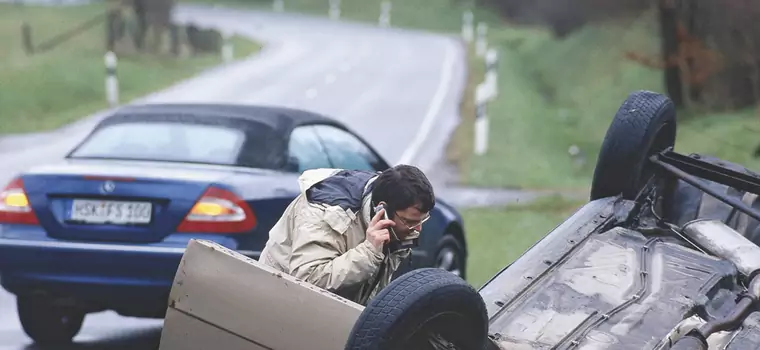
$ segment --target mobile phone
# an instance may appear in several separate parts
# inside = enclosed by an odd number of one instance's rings
[[[389,220],[391,220],[389,218],[387,209],[384,204],[380,204],[375,207],[375,211],[376,213],[380,211],[381,210],[385,209],[384,213],[384,219]],[[388,227],[389,231],[391,234],[391,242],[395,241],[399,241],[399,239],[397,235],[392,227]]]
[[[401,241],[392,227],[388,227],[389,231],[391,235],[390,241],[383,246],[390,251],[395,251],[400,249],[417,247],[419,240],[416,238],[411,240]],[[388,211],[384,204],[378,204],[374,209],[376,214],[380,210],[385,209],[384,214],[384,219],[389,220]]]

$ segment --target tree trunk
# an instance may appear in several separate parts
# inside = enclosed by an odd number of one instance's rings
[[[677,63],[679,60],[679,43],[677,35],[678,31],[678,17],[676,7],[673,0],[659,0],[659,13],[661,36],[661,43],[662,59],[665,64],[664,80],[667,93],[677,107],[683,107],[684,103],[684,95],[680,69]]]

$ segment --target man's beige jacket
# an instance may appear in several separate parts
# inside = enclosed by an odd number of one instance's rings
[[[360,304],[364,305],[390,282],[392,276],[402,261],[410,253],[410,249],[401,250],[387,256],[365,239],[366,231],[372,215],[371,185],[378,173],[338,169],[315,169],[306,171],[299,177],[300,193],[291,203],[269,233],[269,239],[258,260],[268,265]],[[375,282],[377,287],[370,288]]]

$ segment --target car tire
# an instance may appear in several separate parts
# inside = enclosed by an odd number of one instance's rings
[[[399,349],[429,349],[430,345],[423,345],[428,338],[424,335],[433,332],[440,335],[460,349],[483,349],[488,340],[488,321],[486,308],[483,300],[476,290],[461,278],[447,271],[437,268],[421,268],[407,273],[392,282],[370,301],[359,317],[352,329],[345,350]]]
[[[450,272],[465,280],[466,280],[466,261],[465,250],[459,240],[450,233],[446,233],[439,242],[438,244],[434,258],[434,267],[440,268]]]
[[[647,91],[637,91],[629,95],[618,110],[609,127],[601,147],[593,177],[590,196],[591,200],[620,195],[626,199],[634,199],[656,171],[656,166],[647,159],[652,155],[675,145],[676,135],[676,112],[672,101],[664,95]]]
[[[54,305],[46,299],[21,296],[17,300],[17,304],[19,317],[22,327],[26,334],[36,343],[42,345],[52,345],[69,344],[81,329],[86,313],[72,308],[68,308]]]

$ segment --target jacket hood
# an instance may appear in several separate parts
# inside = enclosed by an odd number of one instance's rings
[[[307,190],[316,184],[325,179],[335,174],[342,169],[335,169],[321,168],[319,169],[313,169],[304,171],[298,179],[300,189],[301,193],[305,195]]]
[[[361,210],[367,199],[367,195],[372,189],[371,180],[378,176],[377,173],[365,171],[338,169],[315,169],[306,171],[299,178],[299,184],[302,192],[310,203],[317,203],[332,206],[337,206],[345,210],[355,213]]]

